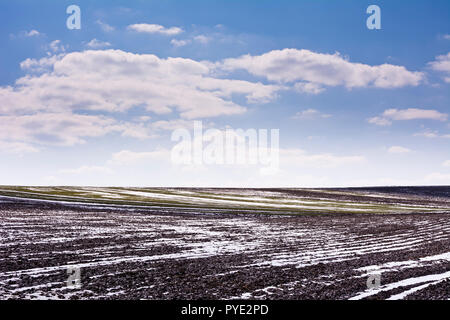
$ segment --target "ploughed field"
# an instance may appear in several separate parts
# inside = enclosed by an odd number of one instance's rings
[[[6,187],[0,187],[0,299],[27,299],[450,299],[450,187],[371,188],[351,189],[211,189],[44,187]],[[80,287],[68,286],[69,271],[79,270]]]

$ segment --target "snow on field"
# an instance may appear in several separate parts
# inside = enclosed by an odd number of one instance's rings
[[[181,206],[179,205],[196,207],[203,206],[207,208],[253,209],[258,208],[271,210],[286,211],[338,212],[397,213],[422,212],[440,212],[449,210],[450,202],[433,202],[427,203],[416,196],[407,196],[399,201],[400,197],[396,196],[388,196],[380,200],[381,195],[375,197],[375,202],[373,194],[331,191],[327,190],[313,190],[313,195],[308,195],[308,191],[301,190],[297,192],[306,192],[305,195],[296,196],[294,191],[283,192],[247,190],[226,189],[218,191],[217,189],[203,189],[187,190],[164,188],[145,189],[129,188],[96,188],[88,187],[78,188],[74,187],[44,188],[22,188],[18,190],[3,187],[0,191],[0,195],[19,197],[23,196],[28,197],[34,196],[40,199],[67,201],[84,204],[88,201],[95,202],[109,201],[111,205],[123,205],[132,201],[134,205],[138,203],[142,205]],[[351,200],[351,197],[364,197],[357,201]],[[345,199],[333,198],[337,196]]]
[[[195,208],[189,206],[173,207],[159,203],[150,207],[114,204],[92,204],[81,201],[30,199],[9,194],[0,204],[0,297],[26,299],[105,299],[200,299],[214,298],[227,299],[237,298],[330,299],[400,299],[425,296],[449,299],[448,292],[444,289],[450,278],[450,221],[448,212],[404,214],[333,214],[259,215],[261,209],[247,206],[244,214],[232,214],[218,206]],[[91,192],[101,198],[113,195],[163,199],[202,198],[213,191],[205,189],[200,192],[170,189],[151,191],[142,191],[111,188],[83,188],[76,192],[74,188],[63,188],[75,199],[74,194]],[[68,268],[81,268],[81,289],[69,289],[66,285]],[[265,196],[279,194],[271,191],[242,191],[257,198],[255,203],[262,203]],[[381,286],[368,290],[366,280],[375,273],[381,274]],[[418,207],[444,206],[443,202],[435,203],[421,199],[405,206]],[[205,201],[231,201],[248,203],[247,201],[215,199],[209,198]],[[235,191],[226,191],[214,197],[227,197]],[[293,201],[295,194],[285,197]],[[179,192],[173,197],[170,192]]]
[[[405,287],[426,283],[428,284],[418,286],[403,292],[399,294],[394,295],[389,298],[391,300],[396,300],[405,298],[408,295],[415,292],[426,288],[431,285],[437,284],[447,279],[450,279],[450,271],[440,274],[435,274],[417,277],[410,278],[382,286],[378,289],[370,289],[351,298],[348,300],[358,300],[372,296],[384,291],[389,291],[401,287]]]

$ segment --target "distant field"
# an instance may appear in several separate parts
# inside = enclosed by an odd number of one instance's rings
[[[450,187],[335,189],[229,189],[26,187],[0,186],[0,298],[31,299],[302,299],[450,299]],[[81,271],[81,288],[67,288],[67,269],[76,267]],[[367,279],[380,274],[380,283],[375,287],[367,287]]]
[[[0,196],[41,200],[82,205],[131,206],[139,208],[157,208],[161,207],[178,208],[192,208],[198,211],[216,209],[223,211],[229,209],[233,212],[270,213],[276,214],[315,213],[403,213],[426,212],[448,212],[450,205],[450,195],[444,193],[445,188],[435,187],[435,196],[429,194],[431,188],[413,189],[406,190],[399,188],[388,190],[382,188],[364,189],[227,189],[147,188],[105,188],[83,187],[0,187]]]

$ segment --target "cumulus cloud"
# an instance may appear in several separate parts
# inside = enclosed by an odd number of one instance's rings
[[[108,42],[101,41],[94,38],[86,44],[87,47],[95,49],[107,47],[111,46],[112,45]]]
[[[188,40],[182,40],[172,39],[171,42],[172,45],[176,47],[181,47],[186,45],[190,43],[192,41]]]
[[[433,70],[445,73],[446,75],[443,79],[448,83],[450,83],[450,51],[448,54],[444,55],[437,56],[435,61],[429,63],[430,66]]]
[[[99,137],[109,134],[118,134],[122,136],[137,139],[150,139],[158,136],[158,132],[165,130],[172,130],[184,125],[183,120],[163,121],[158,121],[151,123],[134,122],[120,121],[110,117],[95,115],[82,115],[69,112],[52,113],[46,112],[40,112],[29,115],[12,115],[6,116],[0,115],[0,151],[4,153],[26,153],[39,151],[39,146],[43,145],[58,146],[72,146],[86,143],[87,139]]]
[[[162,59],[150,54],[134,54],[118,50],[71,52],[57,59],[24,62],[22,67],[27,68],[36,65],[51,65],[51,70],[38,76],[26,76],[17,80],[15,87],[0,87],[0,99],[4,102],[0,107],[0,113],[46,110],[90,110],[114,112],[122,112],[137,106],[145,107],[149,111],[159,114],[164,114],[177,110],[183,118],[196,118],[245,113],[246,108],[233,102],[231,97],[236,94],[245,96],[249,103],[268,102],[276,97],[279,86],[236,80],[213,78],[209,66],[191,59],[177,58]]]
[[[34,30],[31,30],[27,32],[25,32],[25,36],[28,37],[32,37],[41,35],[42,34],[38,31],[33,29]]]
[[[177,47],[181,47],[185,46],[194,42],[197,42],[202,44],[206,44],[211,41],[211,38],[207,36],[203,35],[194,36],[194,37],[190,39],[172,39],[170,43],[174,46]]]
[[[39,72],[50,71],[53,67],[53,66],[57,61],[61,59],[64,54],[56,54],[58,55],[53,55],[46,57],[40,59],[28,58],[20,63],[20,66],[22,70],[32,72]]]
[[[264,77],[268,80],[283,83],[299,83],[296,88],[307,92],[318,93],[325,86],[343,86],[349,89],[361,87],[394,88],[419,85],[424,78],[424,74],[420,72],[412,72],[401,66],[386,64],[375,66],[351,62],[338,53],[332,54],[325,54],[313,52],[308,50],[288,49],[274,50],[258,56],[246,55],[236,58],[225,59],[216,66],[221,69],[230,71],[242,69],[256,76]]]
[[[169,35],[175,35],[179,34],[183,32],[183,29],[182,29],[178,27],[173,27],[167,28],[161,25],[155,24],[150,24],[140,23],[142,24],[137,24],[129,25],[126,29],[142,33],[156,34]]]
[[[6,116],[0,115],[0,136],[2,141],[10,141],[63,146],[69,146],[77,144],[86,143],[85,138],[92,137],[98,137],[111,132],[121,131],[122,129],[114,119],[108,118],[103,116],[83,115],[68,113],[54,113],[44,112],[27,115],[8,115]]]
[[[446,121],[449,115],[438,111],[429,109],[409,108],[407,109],[389,109],[385,110],[381,116],[373,117],[368,119],[368,122],[376,125],[383,126],[391,125],[393,120],[394,121],[419,120],[427,120]]]
[[[55,53],[61,52],[65,52],[66,50],[66,46],[63,45],[60,40],[54,40],[49,44],[49,48]]]
[[[264,103],[276,98],[277,91],[281,90],[282,86],[239,80],[216,78],[210,64],[182,58],[172,58],[162,59],[152,54],[135,54],[117,50],[89,50],[84,52],[60,53],[38,59],[27,59],[21,63],[21,68],[29,74],[16,80],[14,85],[0,87],[0,136],[2,141],[40,144],[63,145],[67,146],[86,142],[86,138],[98,137],[111,133],[116,133],[126,137],[145,139],[156,136],[157,132],[185,124],[186,119],[211,117],[240,114],[246,111],[246,107],[232,101],[236,95],[245,97],[248,103]],[[143,108],[152,113],[161,114],[176,112],[180,115],[181,119],[149,123],[139,121],[129,122],[116,120],[116,115],[136,107]],[[102,112],[108,112],[108,116],[97,115]],[[58,40],[54,45],[61,45]]]
[[[104,32],[111,32],[115,30],[116,29],[112,26],[100,20],[97,20],[96,22]]]
[[[324,91],[325,89],[320,85],[316,83],[306,82],[299,82],[294,84],[294,89],[299,92],[302,93],[314,94],[315,95],[320,93]]]
[[[390,153],[395,154],[399,154],[410,153],[411,151],[410,149],[400,146],[393,146],[388,149],[389,154]]]
[[[444,161],[442,165],[445,167],[450,167],[450,160],[445,160],[447,161]]]
[[[231,65],[226,62],[217,63],[206,61],[197,61],[185,58],[168,58],[164,59],[152,54],[136,54],[119,50],[91,50],[67,53],[59,40],[55,40],[49,45],[55,53],[41,59],[27,59],[21,63],[21,68],[29,74],[16,80],[14,85],[0,87],[0,134],[2,141],[31,144],[72,145],[86,142],[86,139],[114,133],[127,137],[142,139],[154,137],[159,130],[175,129],[186,125],[185,120],[242,114],[246,111],[246,106],[236,102],[244,99],[249,103],[265,103],[275,100],[279,91],[289,88],[289,71],[284,69],[285,60],[270,59],[266,68],[269,72],[266,78],[277,81],[273,84],[227,78],[217,72],[220,64],[224,71]],[[129,122],[117,120],[116,116],[133,108],[141,108],[149,113],[162,114],[177,113],[180,119],[149,123],[141,121]],[[314,93],[333,82],[319,83],[307,74],[304,81],[292,77],[295,86]],[[352,65],[338,55],[318,55],[322,58]],[[311,109],[297,116],[329,117],[329,115],[318,113]],[[382,116],[388,119],[395,119],[403,117],[400,109],[397,113],[387,112]],[[298,53],[303,58],[304,50],[287,51],[294,54],[294,62],[298,62]],[[303,68],[315,68],[319,65],[306,63],[307,67],[297,67],[297,71]],[[258,68],[255,63],[251,63],[248,69],[257,72]],[[308,51],[307,57],[317,59],[317,55]],[[277,78],[276,74],[287,75],[287,78]],[[431,117],[436,117],[436,113],[424,113]],[[257,60],[264,56],[250,57]],[[281,63],[278,69],[273,66]],[[102,111],[109,114],[102,116]],[[444,114],[437,113],[440,118]]]

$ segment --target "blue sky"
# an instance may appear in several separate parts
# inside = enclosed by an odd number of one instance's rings
[[[31,185],[208,186],[315,187],[326,186],[409,185],[450,185],[450,179],[450,3],[446,1],[302,1],[165,1],[1,1],[0,6],[1,39],[0,64],[0,184]],[[206,128],[280,129],[280,169],[262,175],[261,165],[176,165],[171,162],[171,150],[176,143],[169,138],[174,130],[184,128],[191,131],[194,120],[201,120]],[[367,7],[373,3],[381,8],[381,30],[370,30],[366,27]],[[68,30],[66,8],[73,3],[81,8],[81,30]]]

